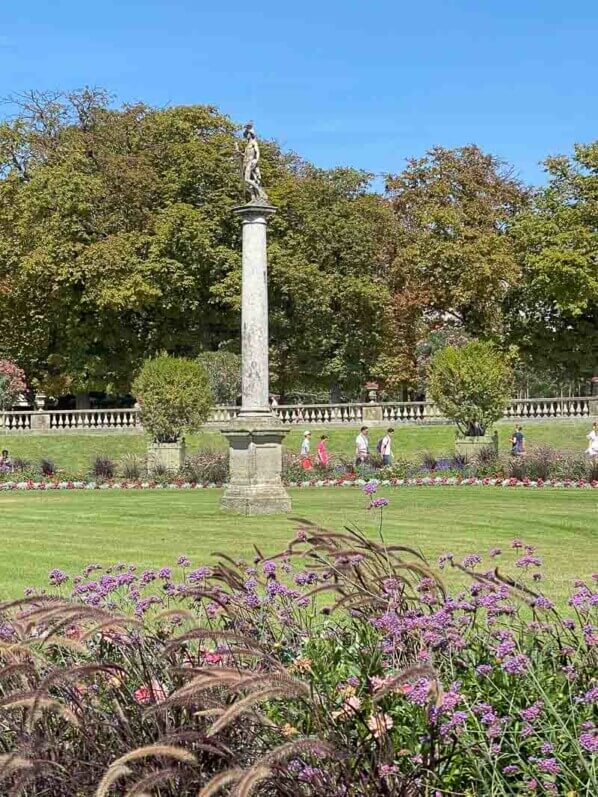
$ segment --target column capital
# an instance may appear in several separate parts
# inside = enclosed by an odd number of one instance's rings
[[[241,216],[243,223],[267,223],[268,218],[276,212],[277,207],[264,203],[253,202],[243,205],[235,206],[232,211],[237,215]]]

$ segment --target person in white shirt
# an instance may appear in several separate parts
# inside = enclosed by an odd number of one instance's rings
[[[305,430],[303,437],[300,454],[301,462],[303,468],[309,471],[312,467],[310,452],[311,432]]]
[[[392,461],[392,436],[394,432],[394,428],[388,428],[386,433],[380,442],[380,448],[379,450],[382,457],[382,462],[383,466],[389,466]]]
[[[590,432],[587,436],[589,443],[586,453],[591,457],[598,456],[598,426],[595,421]]]
[[[369,452],[369,444],[368,433],[369,431],[367,426],[362,426],[359,434],[356,438],[355,463],[357,465],[362,465],[367,461]]]

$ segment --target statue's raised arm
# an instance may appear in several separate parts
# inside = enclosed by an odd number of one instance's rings
[[[261,174],[259,166],[260,154],[258,142],[252,122],[248,122],[245,127],[243,132],[243,136],[246,141],[245,150],[243,156],[243,178],[246,189],[250,196],[250,203],[263,204],[268,204],[268,197],[261,184]]]

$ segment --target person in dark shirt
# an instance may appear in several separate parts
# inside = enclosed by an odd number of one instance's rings
[[[524,442],[524,437],[521,425],[517,425],[511,439],[512,446],[511,453],[515,456],[519,456],[525,453]]]

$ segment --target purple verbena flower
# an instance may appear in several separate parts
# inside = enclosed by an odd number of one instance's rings
[[[54,586],[59,586],[68,581],[68,575],[63,571],[59,569],[52,569],[49,574],[49,582]]]
[[[521,568],[525,568],[533,566],[538,567],[542,566],[542,560],[538,557],[527,554],[518,559],[515,563],[517,567]]]
[[[503,671],[510,675],[520,675],[524,673],[528,670],[530,663],[529,658],[523,654],[518,654],[507,658],[501,664]]]
[[[377,498],[371,501],[367,509],[373,509],[380,508],[380,509],[388,505],[389,503],[388,499],[381,497],[383,498]]]

